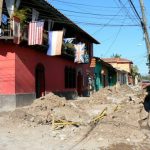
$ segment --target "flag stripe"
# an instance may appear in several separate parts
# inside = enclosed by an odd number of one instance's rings
[[[44,22],[30,22],[29,25],[29,34],[28,41],[28,45],[34,45],[39,44],[37,45],[42,45],[43,39],[43,32]]]

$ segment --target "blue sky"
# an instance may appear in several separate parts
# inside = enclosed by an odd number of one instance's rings
[[[101,57],[109,57],[116,53],[121,55],[122,57],[133,61],[133,63],[137,65],[140,73],[144,75],[148,74],[148,67],[146,66],[147,60],[147,51],[143,34],[141,27],[135,25],[139,25],[139,21],[133,12],[130,5],[128,0],[121,0],[119,3],[119,0],[82,0],[84,1],[78,0],[48,0],[52,5],[77,24],[96,39],[102,43],[98,45],[94,45],[94,56]],[[148,23],[148,26],[150,26],[150,0],[144,0],[146,10],[146,14]],[[132,0],[138,12],[141,16],[140,6],[139,5],[139,0]],[[111,26],[113,25],[129,25],[127,26]]]

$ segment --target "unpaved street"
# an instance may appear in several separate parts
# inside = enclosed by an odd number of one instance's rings
[[[63,98],[57,97],[51,93],[44,97],[37,100],[30,106],[19,109],[12,112],[0,112],[0,150],[69,150],[77,150],[81,149],[92,150],[107,149],[114,150],[118,149],[126,150],[130,150],[134,149],[139,150],[150,150],[150,129],[146,126],[146,122],[143,123],[141,129],[138,123],[139,120],[147,115],[142,108],[141,100],[142,102],[144,100],[145,94],[140,88],[131,88],[127,86],[123,86],[118,89],[114,88],[107,88],[95,93],[89,98],[79,98],[73,101],[67,101]],[[78,123],[78,126],[72,125],[57,125],[52,122],[59,122],[62,120],[68,122],[74,122]],[[105,109],[105,114],[101,118],[99,114]],[[97,121],[92,121],[95,119]]]

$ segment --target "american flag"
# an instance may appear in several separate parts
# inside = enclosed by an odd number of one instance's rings
[[[44,22],[40,21],[36,22],[30,22],[29,24],[29,28],[28,41],[28,45],[42,45],[43,39],[43,32]]]
[[[85,44],[81,43],[77,44],[74,45],[76,51],[75,52],[75,58],[74,62],[79,63],[84,63],[84,58],[85,48]]]

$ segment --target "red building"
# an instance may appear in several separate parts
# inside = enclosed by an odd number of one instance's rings
[[[74,53],[65,45],[62,46],[62,51],[61,55],[57,56],[48,56],[46,55],[48,47],[47,41],[48,35],[48,21],[50,18],[53,23],[51,30],[55,31],[60,30],[65,30],[65,34],[64,38],[75,38],[76,41],[80,42],[85,43],[86,47],[86,51],[90,59],[93,55],[93,43],[100,43],[97,41],[87,33],[80,28],[57,10],[49,4],[44,0],[23,0],[17,5],[18,11],[27,8],[29,9],[25,11],[26,19],[21,27],[21,35],[22,35],[20,44],[14,44],[14,33],[13,20],[10,16],[9,9],[7,5],[7,0],[4,0],[2,4],[2,10],[1,14],[2,20],[1,26],[0,49],[0,110],[16,108],[16,107],[30,104],[34,99],[42,96],[50,92],[54,92],[63,95],[73,97],[77,93],[82,96],[87,86],[87,72],[94,71],[89,67],[90,63],[74,63]],[[30,21],[32,21],[33,8],[39,13],[38,20],[45,20],[44,27],[44,37],[42,45],[38,45],[28,46],[28,40],[27,35],[29,27],[28,26]]]

